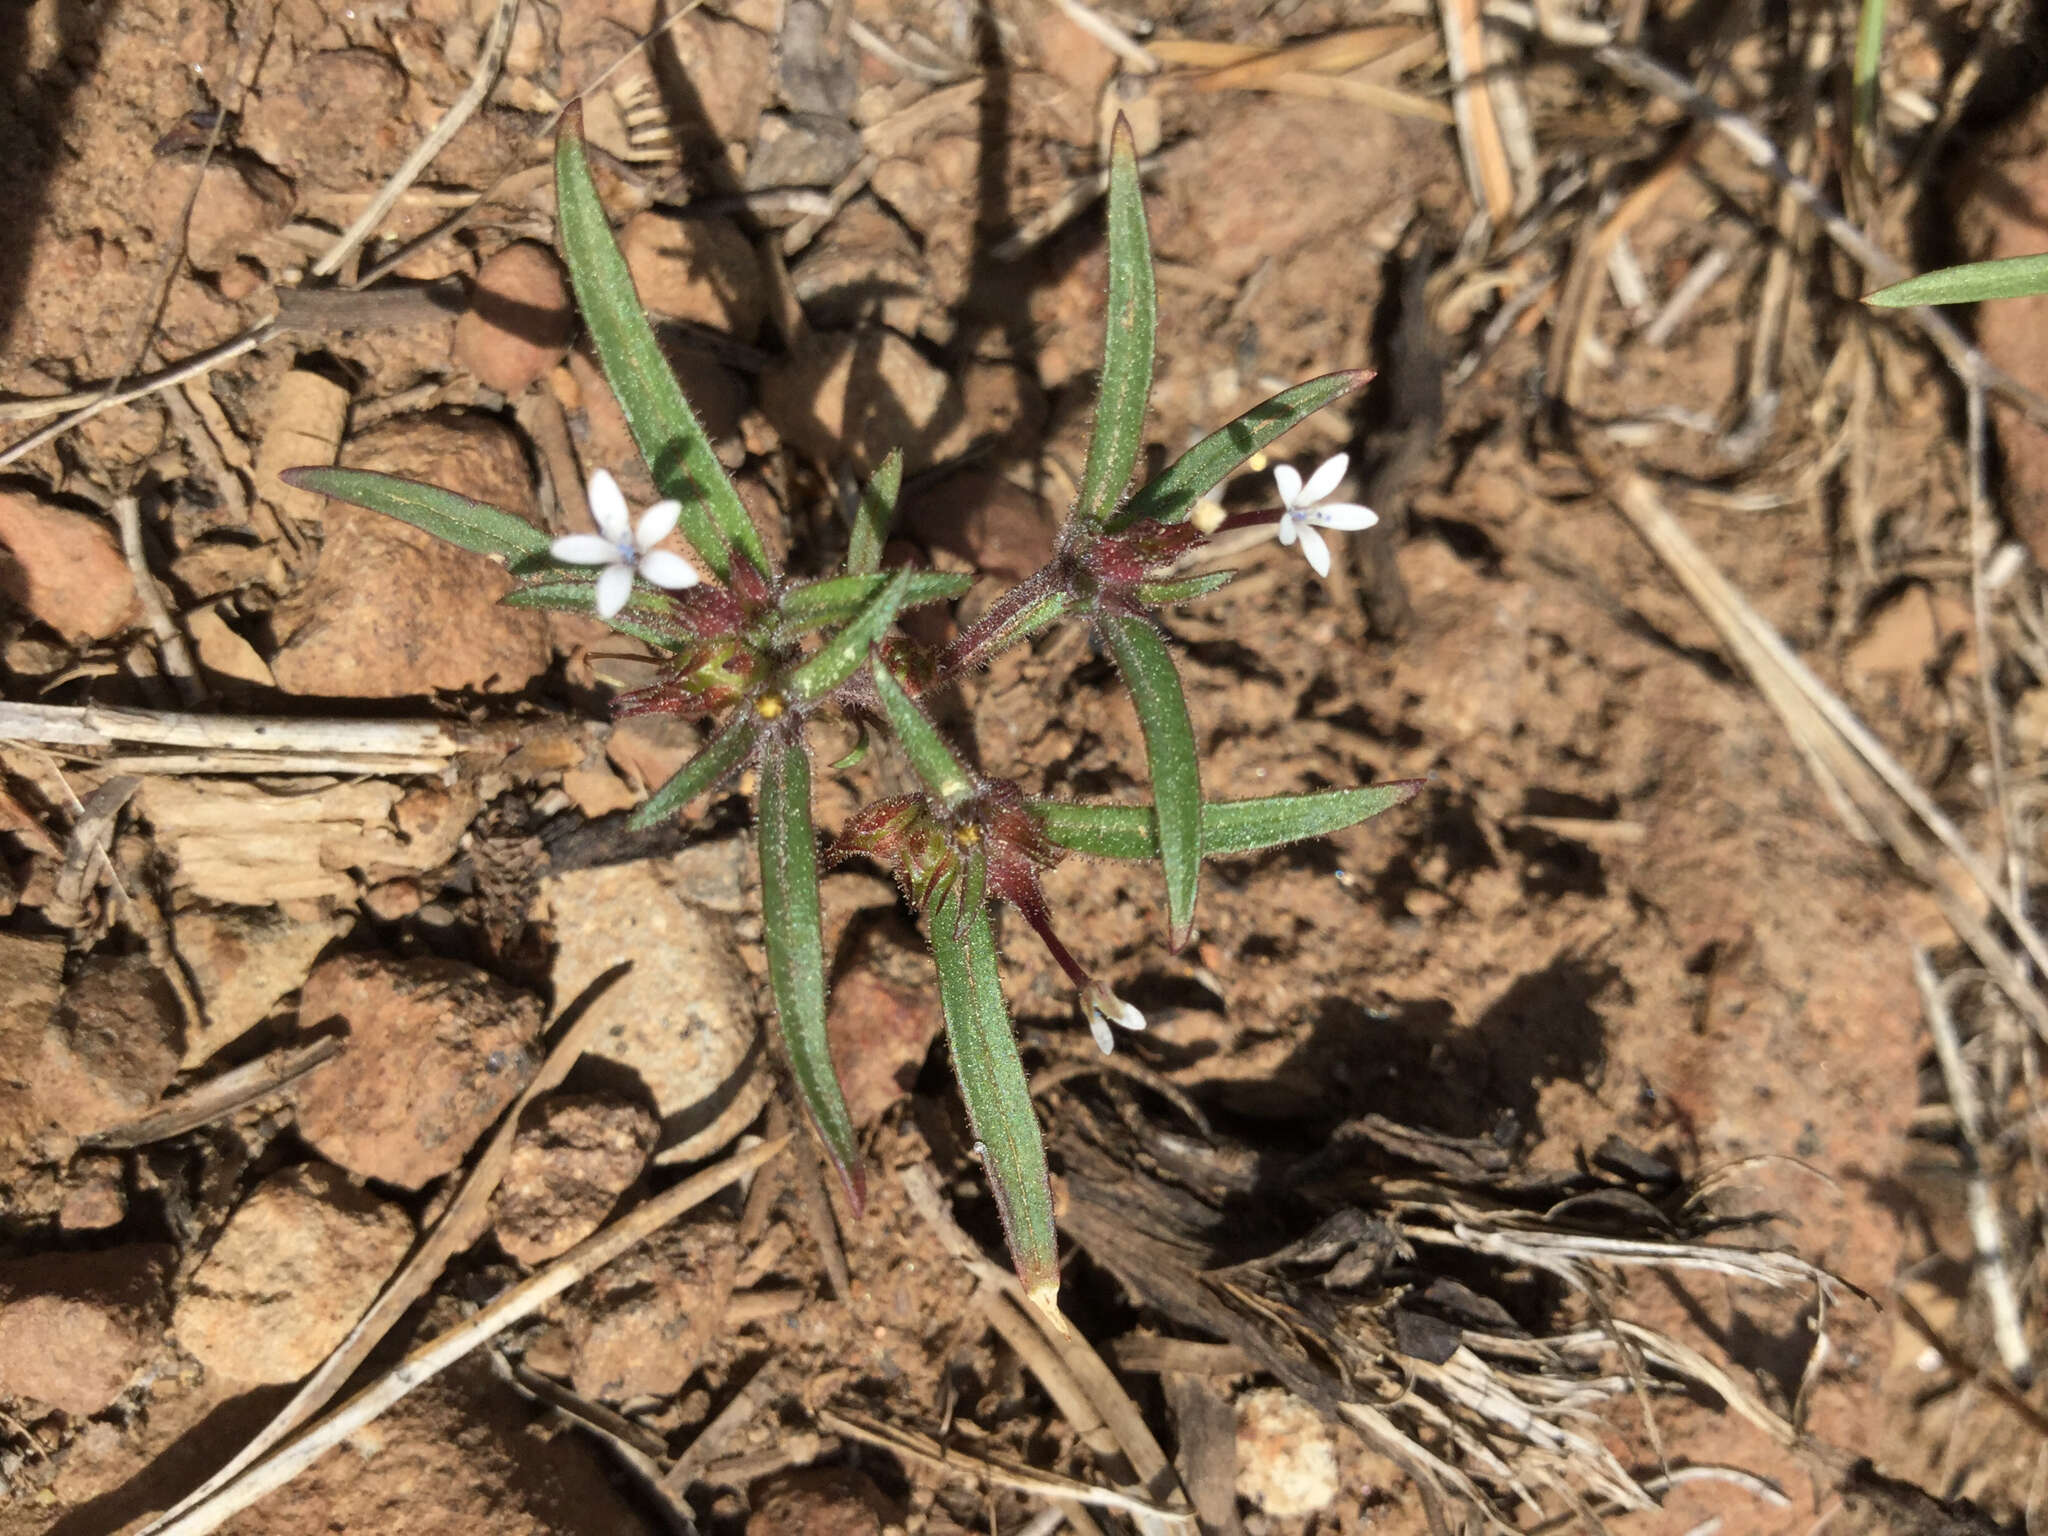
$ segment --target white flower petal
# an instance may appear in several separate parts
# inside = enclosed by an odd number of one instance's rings
[[[1115,1042],[1113,1034],[1108,1024],[1099,1011],[1091,1009],[1089,1013],[1089,1024],[1095,1043],[1104,1055],[1113,1054]]]
[[[1327,578],[1331,564],[1330,552],[1327,543],[1315,528],[1304,524],[1299,531],[1302,552],[1318,577]]]
[[[667,550],[653,550],[643,555],[638,566],[639,575],[652,584],[670,590],[685,590],[698,584],[700,577],[691,565],[679,555]]]
[[[588,501],[594,522],[601,533],[615,545],[625,543],[631,535],[631,515],[623,494],[611,472],[600,468],[592,473],[587,488]]]
[[[1275,526],[1275,537],[1283,547],[1291,547],[1296,540],[1300,527],[1298,520],[1291,512],[1284,512]]]
[[[553,558],[568,564],[591,566],[611,564],[618,559],[618,551],[612,543],[598,535],[578,534],[556,538],[549,549]]]
[[[1348,532],[1365,530],[1376,525],[1380,519],[1373,510],[1360,504],[1330,503],[1305,511],[1302,515],[1304,520],[1319,527]]]
[[[681,504],[674,500],[662,500],[653,504],[642,513],[635,527],[634,538],[637,548],[643,552],[650,550],[672,531],[679,520]]]
[[[1134,1032],[1144,1032],[1147,1027],[1147,1021],[1142,1012],[1129,1003],[1119,1000],[1121,1008],[1120,1014],[1115,1021],[1123,1029]]]
[[[1348,467],[1348,453],[1338,453],[1319,466],[1310,476],[1298,506],[1312,505],[1321,501],[1335,491]]]
[[[596,612],[600,618],[610,619],[621,611],[630,597],[633,585],[633,567],[621,563],[607,566],[599,576],[596,588]]]
[[[1290,464],[1276,465],[1273,472],[1283,505],[1291,509],[1298,505],[1302,489],[1302,478]]]

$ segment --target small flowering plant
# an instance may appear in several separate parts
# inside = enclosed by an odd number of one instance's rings
[[[819,866],[862,855],[889,865],[926,925],[957,1078],[1017,1269],[1034,1299],[1056,1319],[1057,1263],[1052,1200],[1041,1138],[999,978],[991,909],[1003,902],[1018,910],[1074,984],[1080,1010],[1102,1051],[1146,1020],[1080,962],[1055,933],[1040,874],[1069,853],[1160,864],[1171,946],[1191,942],[1202,859],[1251,852],[1348,827],[1412,797],[1417,781],[1246,800],[1207,798],[1180,678],[1157,614],[1220,588],[1232,573],[1174,574],[1218,532],[1260,525],[1327,573],[1330,554],[1319,530],[1369,527],[1369,509],[1327,501],[1346,470],[1340,455],[1308,476],[1277,468],[1278,507],[1224,516],[1208,495],[1234,469],[1312,413],[1363,385],[1362,371],[1334,373],[1282,392],[1200,442],[1131,495],[1154,364],[1155,297],[1149,240],[1129,128],[1118,125],[1108,188],[1109,297],[1100,393],[1080,491],[1048,565],[994,600],[982,617],[942,648],[920,645],[897,626],[907,609],[962,597],[970,577],[880,568],[903,471],[900,453],[885,461],[858,499],[837,573],[798,580],[774,563],[659,350],[593,186],[577,121],[569,118],[556,144],[560,239],[589,336],[663,499],[634,517],[610,472],[596,470],[588,488],[597,533],[550,539],[522,519],[438,487],[339,466],[290,471],[292,483],[391,515],[507,565],[521,581],[506,603],[592,614],[653,648],[659,679],[614,701],[615,715],[666,714],[712,722],[700,752],[634,813],[637,826],[656,825],[751,765],[768,972],[795,1084],[857,1215],[865,1195],[856,1135],[829,1056]],[[1153,798],[1149,805],[1082,804],[1038,797],[967,766],[935,722],[927,702],[996,655],[1059,623],[1086,624],[1122,675],[1141,725]],[[863,806],[821,851],[811,798],[814,725],[833,716],[892,743],[914,773],[918,791]],[[696,562],[659,545],[678,529]]]

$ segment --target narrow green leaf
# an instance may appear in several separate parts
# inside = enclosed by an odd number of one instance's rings
[[[1133,137],[1128,123],[1120,116],[1114,133],[1108,193],[1109,276],[1103,365],[1091,440],[1074,515],[1084,526],[1108,520],[1129,480],[1140,449],[1154,363],[1156,300],[1152,261]]]
[[[1317,411],[1364,386],[1373,376],[1369,370],[1345,370],[1309,380],[1271,397],[1193,446],[1157,477],[1136,492],[1110,526],[1119,530],[1145,518],[1170,523],[1184,520],[1199,501],[1248,458]]]
[[[519,517],[441,488],[377,472],[332,466],[287,469],[280,477],[291,485],[388,515],[465,549],[482,554],[499,556],[510,562],[546,558],[551,542],[548,536]]]
[[[864,1177],[854,1128],[831,1057],[827,1029],[825,969],[808,757],[801,741],[776,739],[764,745],[756,816],[761,878],[764,943],[780,1027],[798,1089],[845,1188],[852,1211],[858,1216],[864,1204]]]
[[[654,336],[592,181],[577,119],[569,118],[558,132],[555,165],[561,241],[578,303],[605,374],[658,488],[682,504],[681,530],[722,581],[729,576],[731,547],[738,547],[764,576],[774,574],[760,538],[686,399]]]
[[[755,745],[757,726],[751,715],[739,714],[728,721],[704,748],[628,818],[627,827],[635,831],[646,830],[678,812],[690,801],[714,788],[744,762]]]
[[[866,662],[870,648],[884,637],[904,603],[918,573],[902,572],[893,575],[844,628],[787,676],[782,690],[797,702],[810,702],[834,690]]]
[[[1852,68],[1852,141],[1867,155],[1871,154],[1878,120],[1879,88],[1888,0],[1862,0]]]
[[[893,449],[864,488],[855,512],[845,568],[848,572],[857,574],[877,571],[893,519],[903,477],[903,457],[900,449]]]
[[[811,630],[849,622],[894,578],[887,572],[835,576],[799,585],[786,593],[778,606],[778,633],[787,639]],[[964,574],[923,571],[906,573],[910,578],[901,607],[906,609],[962,596],[971,588],[973,578]]]
[[[595,576],[580,579],[565,577],[540,581],[514,590],[499,600],[503,606],[527,609],[563,611],[595,616]],[[645,616],[661,612],[661,599],[653,593],[637,588],[625,609],[604,622],[617,631],[664,649],[675,649],[679,643],[676,631],[648,623]]]
[[[1877,307],[1900,308],[1940,304],[1973,303],[1989,300],[2022,297],[2048,292],[2048,253],[1953,266],[1932,271],[1866,295],[1863,302]]]
[[[1166,885],[1170,946],[1177,951],[1191,939],[1201,856],[1201,799],[1198,760],[1192,725],[1173,659],[1159,633],[1146,620],[1109,611],[1100,616],[1100,629],[1133,698],[1146,744]]]
[[[1133,590],[1139,601],[1151,607],[1160,607],[1188,602],[1218,590],[1235,578],[1237,572],[1225,570],[1177,580],[1138,583]]]
[[[1345,829],[1412,799],[1428,782],[1418,779],[1364,787],[1204,804],[1200,821],[1204,857],[1246,854]],[[1101,858],[1147,860],[1159,858],[1159,841],[1152,807],[1088,805],[1035,798],[1030,805],[1050,841],[1058,846]]]
[[[930,932],[953,1066],[1003,1224],[1014,1267],[1035,1304],[1056,1319],[1059,1270],[1050,1185],[1040,1131],[997,972],[995,946],[988,910],[984,907],[968,912],[961,933],[950,922],[932,921]]]
[[[870,664],[880,699],[892,732],[928,793],[950,812],[974,794],[973,777],[952,751],[922,706],[910,697],[885,662],[878,656]]]

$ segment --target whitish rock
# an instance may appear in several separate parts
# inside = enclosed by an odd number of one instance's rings
[[[174,1314],[173,1329],[179,1344],[213,1373],[250,1384],[297,1381],[317,1367],[354,1325],[403,1258],[413,1238],[413,1224],[404,1209],[353,1184],[339,1169],[323,1164],[303,1164],[272,1174],[239,1206],[195,1273]]]
[[[28,1397],[75,1416],[96,1413],[113,1402],[162,1344],[166,1278],[173,1256],[167,1247],[137,1245],[104,1252],[48,1253],[0,1264],[0,1397]]]
[[[379,955],[349,955],[325,961],[307,978],[298,1014],[302,1028],[339,1017],[350,1033],[344,1052],[303,1079],[296,1093],[300,1133],[324,1156],[355,1173],[411,1189],[452,1170],[538,1069],[535,1047],[543,1021],[539,1000],[475,968],[435,957],[401,961]]]
[[[306,922],[294,921],[274,907],[234,907],[215,910],[196,909],[177,914],[174,920],[175,943],[199,996],[205,1023],[186,1043],[182,1064],[187,1068],[200,1064],[271,1015],[282,1001],[302,983],[320,951],[348,929],[343,918]]]
[[[0,493],[0,592],[30,615],[75,642],[106,638],[134,623],[139,612],[134,585],[112,528],[104,521],[19,491]]]
[[[560,1255],[596,1231],[644,1169],[660,1127],[646,1108],[623,1097],[601,1094],[553,1095],[532,1106],[521,1125],[496,1202],[495,1230],[500,1244],[511,1257],[535,1265]]]
[[[479,271],[469,305],[455,327],[454,359],[485,385],[509,395],[520,394],[564,357],[575,330],[565,273],[554,254],[537,243],[522,240],[490,256]]]
[[[1238,1493],[1275,1517],[1299,1517],[1323,1511],[1335,1501],[1339,1490],[1337,1456],[1326,1423],[1312,1406],[1280,1387],[1250,1391],[1238,1399]]]
[[[271,623],[279,648],[271,663],[279,686],[290,693],[329,697],[392,698],[450,689],[517,691],[546,669],[551,655],[544,615],[497,606],[513,580],[500,566],[382,514],[330,501],[324,516],[326,535],[313,579],[276,610]],[[349,442],[343,463],[441,485],[531,520],[535,515],[528,463],[515,435],[495,419],[471,413],[392,417]]]
[[[664,1143],[679,1141],[711,1124],[732,1096],[738,1075],[750,1069],[759,1034],[750,975],[739,959],[730,921],[686,899],[676,874],[659,860],[642,861],[564,872],[543,881],[543,899],[552,915],[558,947],[552,978],[558,1006],[568,1006],[600,975],[626,960],[633,967],[590,1005],[602,1015],[589,1054],[627,1069],[643,1084],[661,1121]]]

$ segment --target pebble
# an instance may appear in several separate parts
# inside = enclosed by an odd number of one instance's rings
[[[755,337],[767,313],[767,296],[753,245],[732,221],[718,217],[677,217],[651,210],[632,217],[621,232],[619,242],[644,307],[658,315],[699,324],[746,341]]]
[[[565,357],[576,328],[565,272],[554,253],[534,242],[520,240],[487,259],[478,274],[468,306],[454,328],[454,360],[486,386],[510,396],[520,395]]]
[[[660,1129],[654,1117],[644,1106],[615,1094],[555,1094],[533,1105],[522,1122],[496,1202],[495,1230],[500,1246],[519,1262],[535,1266],[568,1251],[599,1228],[644,1169]]]
[[[264,1180],[237,1208],[193,1276],[176,1309],[172,1327],[178,1343],[212,1373],[237,1382],[269,1384],[296,1381],[313,1371],[347,1334],[406,1255],[415,1231],[403,1207],[365,1191],[332,1165],[308,1163],[281,1170]]]
[[[917,986],[885,976],[872,956],[870,943],[854,964],[834,979],[828,1006],[828,1033],[834,1061],[849,1110],[857,1125],[871,1124],[912,1089],[933,1044],[946,1027],[935,985]]]
[[[579,1394],[597,1401],[619,1402],[642,1396],[666,1396],[677,1392],[694,1372],[708,1344],[720,1333],[737,1263],[737,1248],[730,1225],[720,1221],[701,1220],[674,1226],[579,1284],[565,1297],[565,1327],[572,1353],[572,1381]]]
[[[81,966],[49,1020],[39,1051],[23,1070],[41,1118],[79,1139],[129,1122],[154,1107],[179,1070],[182,1023],[173,992],[158,969],[144,956],[93,956]]]
[[[25,1062],[38,1053],[62,992],[66,945],[62,939],[0,934],[0,1061]],[[44,1122],[32,1085],[12,1072],[0,1073],[0,1190],[8,1186],[8,1173]],[[0,1209],[10,1203],[0,1196]]]
[[[601,1016],[588,1055],[626,1069],[645,1091],[661,1124],[663,1146],[681,1141],[712,1125],[733,1095],[736,1077],[755,1071],[760,1031],[753,1000],[753,980],[738,956],[731,921],[685,898],[685,886],[663,860],[640,860],[553,874],[543,881],[542,898],[552,915],[557,948],[552,977],[557,1006],[569,1006],[599,976],[629,958],[633,967],[589,1004]]]
[[[52,1252],[0,1263],[0,1397],[26,1397],[73,1416],[90,1415],[108,1407],[157,1353],[163,1341],[166,1279],[172,1266],[172,1250],[160,1245],[138,1245],[97,1252]]]
[[[825,331],[878,323],[904,335],[917,334],[929,310],[929,272],[909,231],[871,195],[851,201],[820,235],[791,271],[792,288],[810,324]]]
[[[0,542],[7,558],[0,561],[0,593],[73,643],[109,638],[135,623],[139,610],[134,584],[112,527],[100,519],[64,508],[24,491],[0,492]]]
[[[267,1018],[302,983],[319,953],[349,928],[345,918],[297,921],[273,907],[191,908],[173,917],[176,948],[199,996],[205,1023],[186,1042],[181,1066],[197,1067]]]
[[[882,1536],[889,1505],[877,1486],[865,1474],[851,1468],[819,1467],[782,1473],[755,1489],[750,1499],[755,1508],[746,1525],[746,1536]]]
[[[81,1154],[65,1174],[57,1224],[65,1232],[103,1231],[120,1224],[128,1214],[124,1161],[115,1154]]]
[[[547,668],[552,654],[544,615],[497,606],[513,583],[502,567],[380,513],[329,501],[324,514],[326,537],[313,578],[271,616],[278,649],[271,662],[279,686],[290,694],[338,698],[389,698],[429,695],[441,690],[518,691]],[[530,520],[537,518],[528,462],[518,438],[500,422],[480,414],[418,414],[393,417],[358,436],[344,450],[343,463],[442,485]]]
[[[241,146],[295,176],[338,191],[352,192],[378,184],[395,171],[416,140],[416,129],[404,107],[409,83],[404,69],[391,56],[373,48],[345,48],[307,53],[287,69],[269,77],[245,108],[237,137]]]
[[[1041,499],[993,472],[979,469],[957,473],[918,489],[904,499],[900,513],[900,525],[930,546],[963,558],[981,574],[1016,581],[1033,574],[1052,558],[1056,534],[1052,512]]]
[[[907,469],[915,470],[931,463],[930,443],[947,429],[941,415],[949,390],[948,376],[910,343],[886,328],[871,328],[849,332],[813,332],[762,371],[761,408],[785,440],[822,464],[848,462],[862,475],[870,473],[896,446],[904,449]]]
[[[1315,1408],[1281,1387],[1249,1391],[1237,1400],[1237,1493],[1277,1518],[1310,1516],[1330,1507],[1339,1493],[1337,1454],[1326,1423]]]
[[[296,203],[291,181],[253,156],[214,159],[204,170],[187,227],[185,254],[188,262],[196,271],[210,275],[233,267],[239,258],[248,255],[259,242],[283,227],[290,219]],[[160,232],[174,229],[189,189],[189,174],[153,178],[152,213]]]
[[[538,999],[474,968],[441,958],[402,960],[370,953],[337,957],[321,963],[304,983],[298,1017],[304,1029],[338,1016],[350,1031],[344,1052],[303,1079],[296,1092],[299,1131],[322,1155],[354,1173],[413,1190],[454,1168],[535,1073],[543,1010]]]

